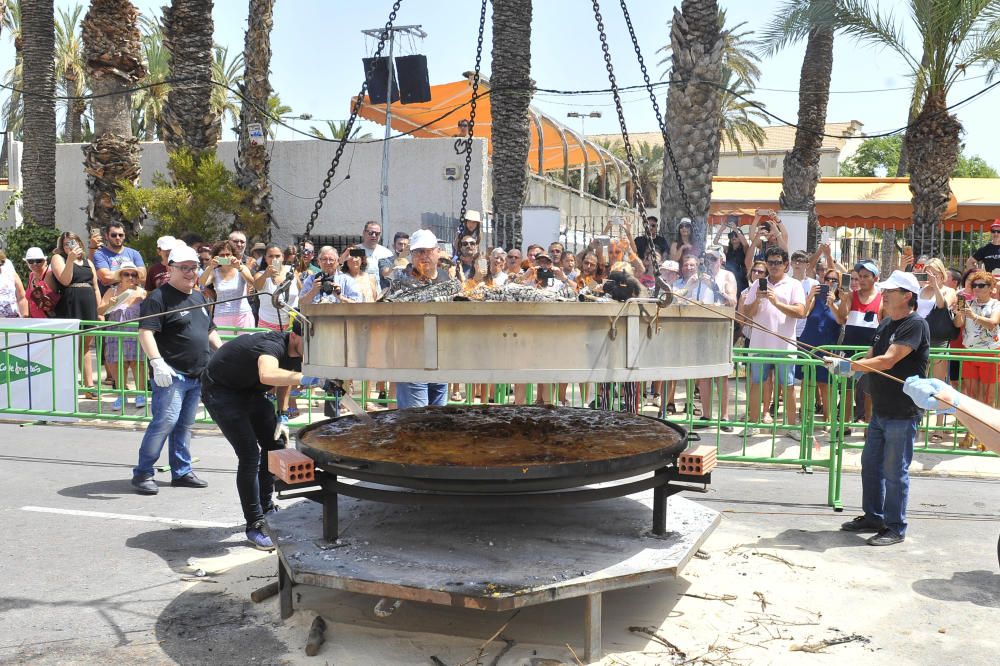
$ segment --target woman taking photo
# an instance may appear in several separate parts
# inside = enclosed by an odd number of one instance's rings
[[[930,332],[930,344],[932,348],[948,347],[959,331],[954,324],[952,311],[957,299],[957,292],[946,285],[948,274],[941,259],[933,258],[925,264],[923,271],[926,275],[926,280],[918,297],[917,312],[927,321]],[[930,374],[934,378],[947,381],[949,365],[947,359],[931,360]],[[933,443],[941,443],[944,438],[941,432],[933,432],[930,438]],[[945,426],[945,415],[939,413],[936,418],[936,426]],[[919,279],[924,276],[917,274]]]
[[[26,292],[28,300],[29,318],[46,318],[55,316],[55,308],[61,295],[52,287],[51,271],[48,262],[40,247],[31,247],[26,251],[25,260],[29,267],[28,282]]]
[[[119,282],[106,291],[98,307],[98,313],[108,321],[124,322],[136,319],[139,315],[141,305],[147,293],[143,287],[139,286],[139,273],[137,267],[129,260],[125,260],[118,269]],[[123,396],[128,384],[128,374],[131,369],[137,391],[146,391],[144,374],[137,371],[138,349],[137,338],[129,337],[106,336],[104,346],[104,360],[111,378],[114,390],[119,391],[111,409],[118,412],[123,406]],[[146,405],[145,394],[140,394],[135,397],[135,406],[140,409]],[[122,331],[123,327],[111,327],[110,331]]]
[[[669,259],[680,262],[683,256],[693,251],[692,226],[691,219],[686,218],[682,218],[677,228],[676,237],[670,246],[669,255]]]
[[[297,307],[298,297],[301,287],[301,283],[294,271],[294,267],[284,262],[282,249],[277,244],[270,244],[265,248],[264,259],[264,270],[256,274],[254,282],[254,287],[261,296],[259,304],[258,319],[258,326],[280,332],[288,329],[290,324],[287,312],[277,310],[273,305],[271,296],[281,286],[285,283],[290,273],[291,275],[289,291],[284,301],[290,307]]]
[[[72,232],[62,232],[51,260],[51,271],[49,276],[52,281],[52,288],[63,293],[55,309],[57,318],[76,319],[90,322],[98,319],[97,306],[100,295],[94,265],[85,255],[86,249],[80,237]],[[81,336],[80,361],[84,387],[92,390],[94,386],[94,374],[88,354],[93,338]],[[92,392],[88,392],[86,397],[96,397]]]
[[[227,239],[215,244],[212,249],[212,259],[198,281],[203,291],[210,288],[214,290],[216,303],[213,309],[213,321],[217,326],[244,329],[253,329],[255,324],[251,305],[246,297],[252,287],[254,279],[248,267],[237,258],[237,252],[233,243]],[[249,331],[236,331],[240,334]]]
[[[955,325],[963,328],[963,344],[970,352],[979,351],[981,356],[989,356],[989,361],[966,360],[962,367],[962,379],[965,386],[964,392],[980,402],[993,405],[993,388],[997,384],[998,366],[995,361],[996,355],[990,352],[1000,349],[1000,302],[990,296],[995,282],[993,276],[985,271],[976,271],[970,278],[973,296],[963,308],[960,304],[955,313]],[[976,356],[971,353],[967,356]]]

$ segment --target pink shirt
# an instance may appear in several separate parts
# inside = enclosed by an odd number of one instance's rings
[[[798,319],[787,315],[779,310],[767,300],[762,300],[753,321],[758,326],[764,329],[753,327],[750,336],[750,348],[762,349],[794,350],[795,346],[773,335],[768,331],[773,331],[783,336],[794,340],[796,336],[796,323]],[[778,284],[768,283],[768,290],[774,292],[778,301],[790,305],[805,304],[805,295],[800,282],[787,275]],[[751,283],[744,301],[746,305],[754,303],[758,296],[758,283],[755,279]]]

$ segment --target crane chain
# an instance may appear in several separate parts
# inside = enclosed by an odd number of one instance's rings
[[[489,0],[483,0],[480,15],[474,71],[472,83],[472,91],[468,129],[468,135],[464,142],[460,139],[456,141],[455,149],[457,154],[465,153],[465,162],[463,178],[459,227],[464,228],[468,202],[468,193],[472,154],[472,144],[474,133],[482,56],[485,23],[487,7]],[[480,234],[484,223],[480,220]]]
[[[311,240],[311,234],[327,195],[347,144],[353,127],[361,108],[367,88],[367,80],[374,70],[375,62],[381,54],[397,16],[402,0],[396,0],[393,5],[387,21],[380,35],[378,44],[373,56],[372,66],[367,73],[353,106],[329,169],[323,181],[321,189],[300,242],[302,246]]]

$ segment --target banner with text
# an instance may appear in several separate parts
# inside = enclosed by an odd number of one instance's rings
[[[29,410],[35,411],[72,413],[75,409],[77,336],[68,336],[54,340],[49,340],[55,332],[78,331],[80,320],[58,319],[2,319],[0,323],[0,412],[12,415]],[[74,420],[69,418],[37,414],[25,415],[31,419],[60,420]]]

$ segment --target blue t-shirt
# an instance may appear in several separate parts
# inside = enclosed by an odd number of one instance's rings
[[[102,247],[95,251],[93,260],[96,270],[105,269],[113,271],[117,271],[125,260],[129,260],[137,267],[145,267],[144,262],[139,252],[131,248],[124,247],[120,253],[115,253],[106,247]],[[110,285],[105,285],[98,279],[99,288],[102,294],[108,289]]]

